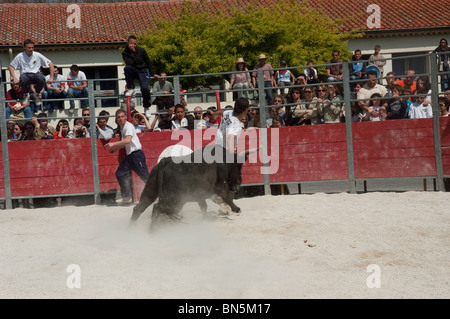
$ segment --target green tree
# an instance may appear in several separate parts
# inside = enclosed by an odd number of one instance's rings
[[[290,66],[305,66],[310,59],[316,64],[325,64],[331,57],[331,51],[335,49],[339,50],[343,59],[351,58],[351,54],[346,48],[347,40],[361,36],[357,30],[341,32],[343,21],[334,21],[321,11],[310,6],[307,1],[289,0],[274,0],[262,5],[256,0],[243,1],[231,0],[232,1],[196,2],[183,2],[173,18],[162,17],[154,21],[154,27],[140,34],[140,45],[144,46],[158,71],[164,70],[170,75],[183,75],[228,72],[232,70],[238,57],[243,57],[248,63],[249,70],[255,65],[259,54],[264,53],[274,68],[278,67],[281,60],[287,61]],[[217,83],[219,79],[229,79],[229,75],[220,74],[215,76],[182,78],[181,82],[184,87]],[[303,71],[299,68],[295,74]]]

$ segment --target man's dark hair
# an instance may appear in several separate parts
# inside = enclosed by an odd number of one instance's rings
[[[235,116],[238,115],[239,115],[246,111],[245,110],[249,108],[249,100],[246,98],[243,97],[236,99],[234,107],[234,112],[233,112]]]
[[[40,113],[35,117],[40,118],[46,118],[47,117],[47,113],[42,112]]]
[[[175,110],[179,108],[183,108],[181,109],[185,110],[185,106],[181,104],[176,104],[175,106]]]
[[[23,44],[24,48],[27,44],[33,44],[34,46],[34,42],[30,39],[26,39]]]
[[[428,93],[428,89],[427,91],[425,88],[421,88],[417,90],[416,93],[417,94],[424,95]]]
[[[375,77],[378,77],[378,74],[376,70],[370,70],[367,72],[367,76],[371,75],[375,75]]]
[[[56,131],[59,132],[60,130],[60,124],[69,126],[69,122],[65,119],[61,119],[61,121],[60,119],[56,127]]]
[[[137,41],[137,37],[133,35],[130,35],[127,40],[128,43],[130,39],[131,40],[132,39]]]
[[[71,71],[75,71],[78,72],[79,70],[79,69],[78,65],[75,65],[75,64],[71,66],[70,69]]]

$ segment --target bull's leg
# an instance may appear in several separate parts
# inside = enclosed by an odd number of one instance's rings
[[[233,203],[234,195],[234,193],[229,191],[228,185],[225,181],[222,186],[223,187],[220,187],[216,188],[216,193],[222,198],[223,202],[224,202],[230,206],[233,212],[238,213],[240,212],[240,208]]]
[[[158,198],[159,194],[157,179],[158,177],[158,168],[156,165],[152,170],[143,190],[141,194],[140,200],[138,204],[134,207],[130,222],[131,223],[135,222],[145,210],[149,206]]]
[[[200,207],[202,213],[205,218],[207,215],[207,204],[205,200],[203,199],[204,200],[199,200],[198,203]]]
[[[140,216],[147,208],[149,206],[153,203],[154,200],[149,198],[146,196],[143,197],[145,198],[141,198],[138,204],[134,207],[132,215],[130,220],[130,224],[135,222]]]
[[[151,232],[155,230],[156,225],[158,218],[161,213],[160,206],[157,202],[153,207],[152,213],[150,226],[150,230]]]
[[[236,213],[240,213],[241,209],[233,203],[234,194],[229,192],[227,195],[223,195],[222,197],[223,201],[231,207],[232,211]]]

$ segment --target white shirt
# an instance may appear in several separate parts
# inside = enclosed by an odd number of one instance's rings
[[[17,55],[10,64],[15,69],[20,69],[20,74],[27,73],[39,73],[41,66],[48,67],[51,62],[50,60],[41,54],[33,51],[32,55],[30,57],[24,52]]]
[[[53,81],[55,81],[51,83],[51,87],[58,88],[60,88],[65,86],[64,82],[54,82],[57,81],[65,81],[65,77],[60,74],[58,74],[56,78],[54,76]],[[50,78],[50,75],[48,75],[45,78],[47,82]]]
[[[125,146],[126,152],[127,156],[128,155],[135,151],[143,149],[142,148],[142,146],[136,133],[135,127],[131,123],[127,121],[126,123],[121,130],[122,141],[126,136],[132,136],[131,142]]]
[[[80,86],[82,81],[87,81],[87,79],[85,73],[79,70],[77,76],[73,76],[71,72],[67,75],[68,85]]]
[[[409,118],[413,119],[424,118],[432,118],[432,108],[430,104],[429,103],[426,107],[422,104],[418,104],[417,102],[410,104],[409,117]]]
[[[377,84],[372,88],[370,88],[370,87],[366,85],[362,88],[359,91],[357,95],[357,99],[370,99],[371,95],[375,93],[379,93],[382,97],[386,96],[387,92],[387,90],[384,86]],[[368,104],[369,104],[369,101],[364,101]]]
[[[228,149],[228,137],[230,134],[235,136],[234,144],[234,148],[236,148],[238,138],[242,130],[241,121],[233,115],[233,110],[228,110],[223,113],[223,116],[218,130],[216,134],[216,145],[220,145]],[[234,150],[229,151],[235,151]]]
[[[174,129],[178,129],[183,127],[187,127],[188,126],[188,122],[186,118],[184,116],[181,121],[181,123],[178,119],[174,119],[172,122],[172,130]]]

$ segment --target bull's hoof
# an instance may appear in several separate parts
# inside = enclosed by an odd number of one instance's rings
[[[238,207],[232,209],[233,213],[238,214],[242,213],[241,212],[241,209]]]

